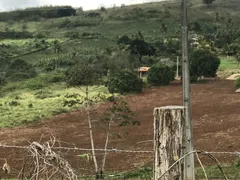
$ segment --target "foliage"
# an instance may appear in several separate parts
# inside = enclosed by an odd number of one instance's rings
[[[110,93],[119,93],[121,94],[134,92],[138,93],[142,92],[143,86],[143,82],[142,80],[138,78],[136,74],[126,69],[125,69],[123,70],[122,70],[113,74],[110,74],[108,80],[107,86],[109,90]]]
[[[98,61],[103,63],[105,64],[102,64],[103,69],[107,69],[107,73],[116,73],[122,70],[123,69],[128,69],[133,70],[136,65],[135,63],[135,59],[131,58],[130,54],[128,51],[124,50],[117,50],[114,52],[109,52],[110,54],[106,56],[98,57],[99,59]]]
[[[41,88],[41,89],[34,90],[27,88],[30,80],[32,84],[37,81],[40,82],[36,78],[27,80],[20,82],[13,82],[1,87],[0,92],[1,96],[0,101],[0,127],[13,127],[25,124],[37,122],[42,119],[48,118],[60,113],[68,112],[80,107],[81,106],[67,107],[69,106],[63,107],[63,103],[65,99],[72,99],[64,97],[68,94],[68,95],[79,93],[79,89],[75,88],[69,88],[62,84],[50,84],[46,83],[48,76],[43,76],[43,75],[37,78],[42,79],[42,82],[45,82]],[[100,86],[102,87],[89,87],[90,94],[89,95],[91,99],[95,96],[100,93],[107,97],[112,95],[108,93],[107,88]],[[9,106],[9,102],[12,105],[12,100],[14,104],[21,104],[15,106]],[[3,94],[2,92],[6,92]]]
[[[78,39],[80,36],[79,32],[75,31],[69,31],[71,32],[67,32],[63,35],[66,37],[69,37],[71,39]]]
[[[174,75],[175,77],[174,71],[168,66],[159,63],[154,65],[149,69],[147,79],[148,83],[154,85],[158,86],[159,85],[167,85],[172,81],[174,80]]]
[[[239,77],[236,81],[236,87],[239,88],[240,88],[240,79]]]
[[[156,54],[156,50],[151,44],[146,42],[143,37],[142,33],[139,31],[137,35],[133,36],[131,39],[126,35],[120,37],[117,43],[120,45],[126,45],[130,51],[131,54],[137,56],[140,62],[142,61],[142,57],[145,56],[152,56]]]
[[[102,73],[97,67],[96,69],[96,65],[92,64],[82,63],[78,63],[67,71],[67,81],[69,85],[74,86],[88,86],[97,85],[101,83]]]
[[[51,57],[45,58],[40,59],[35,65],[35,66],[43,71],[50,72],[54,70],[55,69],[56,61],[57,61],[59,68],[61,68],[65,69],[76,64],[76,62],[72,56],[67,54],[62,54],[60,55],[56,55]]]
[[[238,52],[240,52],[240,45],[235,43],[233,43],[229,45],[228,44],[226,45],[225,46],[223,50],[225,54],[229,56],[233,56],[237,55]]]
[[[70,6],[45,6],[43,7],[33,8],[29,8],[22,10],[17,10],[9,12],[1,12],[0,15],[0,21],[9,21],[11,20],[16,21],[24,19],[29,20],[39,20],[39,17],[44,18],[57,18],[62,17],[75,15],[76,11],[75,9]]]
[[[141,124],[137,121],[133,120],[134,114],[130,108],[127,102],[119,98],[112,96],[111,97],[111,104],[107,109],[105,112],[102,120],[107,122],[110,123],[112,122],[110,121],[117,122],[121,126],[126,126],[130,124],[135,125],[139,125]]]
[[[73,28],[87,26],[96,26],[100,24],[102,20],[102,18],[97,18],[81,17],[83,18],[72,20],[71,20],[68,18],[64,19],[58,26],[60,28]]]
[[[37,74],[35,70],[32,65],[23,60],[19,59],[15,59],[17,60],[14,60],[8,64],[8,67],[6,71],[6,78],[8,78],[10,80],[17,81],[19,80],[31,78],[36,76]]]
[[[209,51],[209,50],[198,49],[193,51],[190,54],[190,75],[195,79],[203,76],[206,77],[215,77],[220,64],[220,59],[214,54]]]
[[[215,0],[203,0],[204,3],[208,5],[212,4]]]
[[[13,31],[1,32],[0,30],[0,39],[8,39],[6,38],[11,39],[20,39],[29,38],[33,38],[33,34],[25,30],[23,31],[17,31],[11,30]]]

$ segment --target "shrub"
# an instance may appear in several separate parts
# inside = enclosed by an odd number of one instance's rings
[[[193,50],[195,51],[191,52],[189,57],[190,63],[190,75],[196,79],[196,77],[198,78],[203,76],[206,77],[216,77],[216,73],[220,64],[220,60],[216,55],[212,53],[208,50],[199,49],[197,50]]]
[[[25,82],[27,83],[25,83],[23,88],[27,88],[32,90],[36,90],[41,89],[47,86],[47,85],[46,81],[45,83],[43,79],[39,78],[33,78],[35,79],[31,79],[27,81]]]
[[[6,77],[11,80],[15,81],[25,79],[31,78],[36,76],[37,74],[35,70],[32,66],[32,65],[23,60],[19,59],[16,59],[10,63],[6,73]]]
[[[240,88],[240,76],[236,81],[236,87],[239,88]]]
[[[9,106],[19,106],[21,104],[17,101],[10,101],[9,104]]]
[[[137,77],[137,75],[130,71],[125,69],[113,74],[110,74],[110,76],[107,83],[108,89],[110,93],[121,93],[119,94],[134,92],[138,93],[142,92],[143,86],[143,81]]]
[[[67,18],[63,20],[58,26],[60,28],[65,28],[72,22]]]
[[[69,37],[71,39],[78,39],[80,36],[79,32],[75,31],[70,31],[72,32],[67,32],[63,35],[66,37]]]
[[[48,75],[47,80],[48,83],[53,83],[64,82],[66,79],[66,75],[63,73],[60,73],[56,74],[51,74],[53,75],[50,74]]]
[[[45,33],[41,32],[38,32],[34,34],[34,37],[38,39],[42,39],[47,37]]]
[[[149,69],[148,74],[147,80],[149,84],[156,85],[156,86],[163,85],[167,85],[172,81],[174,80],[174,71],[168,66],[161,64],[157,64],[155,65],[154,65]]]

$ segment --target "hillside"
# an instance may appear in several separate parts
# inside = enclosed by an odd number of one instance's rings
[[[116,7],[107,9],[103,7],[101,9],[89,11],[84,11],[67,6],[61,7],[49,7],[31,8],[9,12],[4,12],[0,13],[0,52],[1,54],[0,79],[2,83],[0,93],[3,98],[0,102],[3,104],[8,104],[9,108],[2,105],[0,123],[2,127],[15,126],[25,122],[38,121],[45,117],[49,117],[56,114],[69,111],[70,109],[62,106],[62,102],[67,94],[79,92],[77,89],[69,89],[65,83],[65,71],[69,68],[81,61],[93,63],[98,63],[101,68],[109,68],[107,64],[112,63],[118,64],[116,68],[126,67],[126,59],[136,58],[121,48],[118,44],[119,38],[126,36],[131,38],[138,37],[143,38],[143,43],[150,48],[153,48],[155,52],[147,52],[146,56],[141,57],[141,62],[135,59],[133,66],[150,66],[161,59],[171,58],[167,62],[171,64],[176,64],[175,57],[180,55],[180,6],[179,2],[173,1],[141,4],[137,5]],[[189,21],[190,37],[199,36],[201,40],[200,44],[204,47],[211,48],[222,60],[219,70],[224,70],[224,74],[231,74],[233,69],[238,73],[238,67],[235,61],[235,57],[230,58],[226,58],[226,44],[233,43],[240,43],[239,34],[239,28],[240,3],[236,0],[227,1],[217,0],[212,4],[208,6],[203,4],[201,0],[189,1]],[[15,60],[18,65],[14,65],[13,69],[7,73],[6,71]],[[106,89],[101,87],[100,92],[107,94]],[[148,57],[151,53],[155,53],[154,57]],[[228,73],[225,73],[226,70],[232,70]],[[231,25],[230,30],[227,24]],[[33,79],[25,79],[30,77]],[[26,108],[30,106],[33,108]]]
[[[89,135],[89,122],[91,121],[96,148],[103,149],[107,131],[110,135],[109,148],[150,151],[152,147],[153,129],[153,108],[159,106],[182,104],[182,87],[176,72],[181,76],[181,18],[180,4],[178,0],[167,1],[108,8],[102,7],[96,10],[86,11],[68,6],[54,6],[36,7],[7,12],[0,12],[0,126],[2,138],[0,144],[27,146],[30,142],[37,141],[41,142],[49,138],[49,133],[59,139],[59,146],[76,148],[80,149],[58,149],[62,156],[67,159],[78,175],[84,179],[94,174],[91,154],[80,148],[90,148]],[[240,78],[236,82],[225,78],[240,71],[240,0],[216,0],[209,4],[204,4],[202,0],[188,0],[189,25],[189,52],[194,138],[194,142],[197,149],[207,151],[215,151],[234,152],[239,150],[239,126],[240,119],[239,102],[239,94],[235,93],[236,89],[240,87]],[[128,154],[109,152],[106,165],[105,174],[112,173],[126,172],[130,178],[136,177],[147,178],[151,177],[152,155],[147,152]],[[18,149],[0,148],[0,160],[7,159],[13,170],[7,175],[0,172],[0,177],[16,178],[27,160],[25,147],[12,147]],[[240,174],[240,161],[232,154],[216,154],[222,164],[224,170],[229,178],[237,178]],[[219,171],[213,163],[204,157],[203,164],[211,166],[206,168],[209,178],[222,177]],[[143,77],[138,74],[139,67],[150,67]],[[23,169],[22,173],[30,173],[32,162]],[[196,167],[197,178],[204,178],[203,172]],[[97,152],[99,163],[104,153]],[[177,67],[177,59],[180,61]]]
[[[0,22],[0,34],[1,44],[11,45],[11,49],[3,49],[8,52],[13,56],[30,52],[35,49],[41,49],[43,47],[52,45],[46,44],[42,44],[34,41],[35,38],[40,39],[51,39],[53,38],[65,41],[69,36],[73,38],[69,43],[63,44],[64,53],[78,52],[80,54],[87,54],[98,53],[108,47],[117,46],[116,42],[118,38],[124,35],[134,34],[140,31],[148,42],[154,43],[159,41],[163,38],[171,37],[175,37],[179,38],[180,24],[180,4],[173,1],[168,2],[150,3],[140,5],[126,6],[106,9],[84,12],[78,9],[75,16],[62,17],[58,18],[47,18],[39,17],[38,21],[34,21],[30,19],[24,19],[16,21],[11,20],[7,22]],[[216,0],[209,8],[199,0],[197,1],[190,1],[189,6],[189,18],[191,34],[198,34],[215,33],[217,25],[220,27],[225,26],[227,17],[229,12],[234,23],[232,28],[237,28],[240,22],[239,18],[239,2],[235,0],[224,2],[221,0]],[[51,54],[50,50],[49,50],[38,53],[32,54],[22,57],[27,60],[34,59],[34,63],[42,58],[42,54]],[[4,33],[12,31],[17,32],[25,32],[21,38],[21,34],[14,39],[22,39],[20,40],[13,40],[14,34],[8,37]],[[219,22],[215,22],[215,15],[218,11],[220,18]],[[45,10],[43,6],[42,11]]]

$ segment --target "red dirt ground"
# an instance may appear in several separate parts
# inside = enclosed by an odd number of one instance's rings
[[[240,94],[235,92],[235,85],[233,81],[221,80],[217,80],[202,84],[194,84],[191,86],[192,94],[192,104],[194,135],[194,141],[196,149],[211,151],[240,151]],[[120,127],[115,124],[112,130],[111,141],[108,148],[140,150],[152,150],[152,142],[147,140],[153,140],[153,108],[168,105],[181,105],[181,84],[177,82],[168,86],[148,89],[145,90],[143,94],[135,95],[130,95],[124,98],[129,102],[132,109],[136,114],[136,119],[140,121],[141,125],[137,126]],[[82,148],[90,148],[88,128],[86,117],[83,111],[79,110],[74,112],[60,115],[48,120],[44,121],[40,124],[10,129],[1,129],[1,144],[29,145],[29,142],[38,141],[43,133],[50,132],[62,141],[68,143],[62,143],[62,146],[67,146],[72,147],[72,144]],[[111,153],[107,159],[106,171],[126,171],[145,164],[151,162],[151,154]],[[16,149],[4,149],[0,148],[0,158],[7,158],[13,170],[11,175],[16,177],[16,171],[21,167],[23,158],[23,153]],[[93,172],[92,163],[80,158],[76,155],[87,153],[85,152],[65,152],[64,155],[75,168],[82,174]],[[95,122],[94,131],[94,135],[96,143],[96,148],[104,148],[105,130],[101,124]],[[229,162],[237,158],[228,155],[219,157],[222,162]],[[106,107],[106,103],[99,106],[99,111],[101,111]],[[102,151],[99,155],[99,163],[102,153]]]

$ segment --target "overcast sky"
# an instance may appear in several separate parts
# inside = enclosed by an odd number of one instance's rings
[[[113,5],[114,4],[118,6],[119,6],[122,4],[132,4],[157,1],[163,1],[161,0],[0,0],[0,10],[5,10],[3,11],[9,10],[13,10],[17,8],[33,7],[37,6],[48,5],[70,5],[74,7],[83,7],[84,10],[95,9],[100,7],[101,6],[109,7]]]

